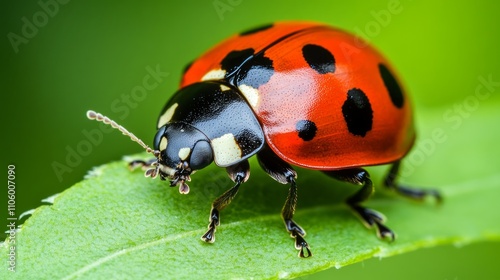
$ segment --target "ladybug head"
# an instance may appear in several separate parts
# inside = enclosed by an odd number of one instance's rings
[[[189,188],[185,182],[190,180],[190,174],[196,170],[202,169],[210,164],[213,160],[213,152],[208,138],[197,129],[188,124],[182,123],[170,123],[161,127],[156,134],[154,141],[154,148],[159,152],[157,156],[157,168],[161,178],[164,179],[168,178],[173,186],[179,185],[181,193],[185,193]]]
[[[209,165],[213,160],[213,152],[209,141],[205,135],[191,125],[183,123],[170,123],[161,127],[156,134],[154,141],[154,149],[152,149],[141,140],[122,126],[102,114],[89,110],[87,113],[87,117],[92,120],[100,121],[117,129],[145,148],[147,152],[152,154],[156,157],[156,161],[152,162],[149,169],[146,170],[145,176],[155,178],[158,174],[162,180],[170,179],[171,186],[179,186],[179,191],[183,194],[189,193],[189,187],[185,182],[190,180],[190,174]]]

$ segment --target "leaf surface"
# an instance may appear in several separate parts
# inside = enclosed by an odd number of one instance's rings
[[[475,112],[457,128],[443,120],[441,110],[427,112],[421,122],[425,124],[418,143],[434,142],[434,149],[418,144],[406,161],[407,167],[400,181],[437,186],[445,198],[443,205],[436,205],[431,201],[416,203],[381,190],[366,205],[383,213],[388,217],[387,225],[397,233],[397,240],[391,243],[377,239],[373,230],[366,229],[342,202],[358,188],[337,182],[317,172],[299,169],[299,201],[295,219],[308,233],[306,240],[310,243],[314,256],[308,259],[300,259],[281,220],[280,211],[287,194],[287,187],[272,181],[252,160],[252,174],[250,180],[242,186],[238,195],[231,205],[221,212],[221,225],[217,231],[215,244],[206,244],[199,239],[206,229],[211,202],[224,191],[232,186],[223,169],[211,166],[194,174],[189,195],[182,195],[174,188],[169,188],[167,182],[145,178],[141,172],[129,172],[126,161],[118,161],[95,168],[87,178],[54,198],[52,204],[39,207],[16,234],[16,277],[20,279],[55,278],[67,279],[144,278],[290,278],[333,267],[340,267],[372,257],[385,257],[439,244],[462,244],[484,240],[500,240],[500,213],[498,203],[500,196],[500,174],[498,170],[499,149],[491,149],[492,145],[500,140],[495,107],[491,106]],[[387,167],[374,167],[369,169],[375,182],[379,184]],[[7,239],[0,248],[0,254],[4,264],[8,261],[9,244]],[[433,138],[436,128],[445,134],[444,141],[437,141]],[[485,133],[485,137],[478,137],[479,132]],[[0,274],[11,273],[3,269]],[[423,158],[416,157],[419,152]]]

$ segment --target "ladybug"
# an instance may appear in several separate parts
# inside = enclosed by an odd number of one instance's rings
[[[410,151],[415,139],[415,134],[410,101],[389,62],[376,50],[356,37],[341,30],[320,24],[304,22],[281,22],[260,27],[236,35],[220,43],[186,67],[179,89],[165,105],[158,119],[153,150],[124,128],[102,115],[91,111],[87,114],[89,118],[103,121],[119,129],[156,157],[150,161],[132,161],[131,167],[143,166],[146,176],[170,181],[170,186],[178,186],[181,193],[189,193],[190,175],[214,162],[217,166],[225,168],[234,185],[213,202],[209,217],[208,231],[200,238],[205,242],[214,242],[216,228],[220,223],[220,211],[233,200],[241,184],[249,180],[250,170],[248,159],[256,154],[260,166],[277,182],[289,185],[289,193],[281,213],[286,229],[294,240],[300,257],[308,257],[312,255],[309,245],[304,238],[307,232],[293,220],[297,199],[297,174],[292,166],[318,170],[335,179],[360,186],[360,190],[345,201],[368,228],[374,228],[381,239],[395,240],[395,233],[384,224],[385,219],[382,214],[361,205],[375,192],[368,172],[361,167],[377,165],[392,164],[383,185],[403,195],[418,200],[430,195],[441,201],[441,195],[435,190],[411,189],[396,182],[401,159]]]

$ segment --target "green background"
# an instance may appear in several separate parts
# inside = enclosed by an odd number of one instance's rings
[[[87,132],[97,131],[100,126],[85,119],[85,110],[94,109],[114,118],[149,144],[155,133],[154,126],[159,112],[170,95],[176,90],[183,67],[207,49],[229,35],[257,25],[280,20],[310,20],[328,23],[362,36],[381,50],[399,71],[412,96],[417,120],[425,118],[427,112],[455,112],[451,116],[459,116],[457,107],[473,95],[481,77],[500,81],[499,5],[491,1],[472,1],[465,3],[426,1],[252,1],[248,0],[188,1],[69,1],[65,4],[44,0],[39,3],[58,3],[57,7],[49,5],[49,13],[36,1],[2,1],[1,34],[2,73],[1,77],[2,167],[6,171],[8,164],[16,164],[16,215],[42,204],[40,200],[69,187],[80,180],[93,167],[139,151],[139,147],[118,133],[102,133],[102,139],[82,155],[67,162],[69,153],[83,147]],[[457,249],[451,246],[427,249],[382,260],[373,259],[337,270],[332,269],[307,277],[311,279],[334,277],[338,279],[350,278],[421,279],[493,279],[500,275],[494,260],[500,250],[499,243],[479,243]],[[168,73],[156,87],[146,91],[144,98],[125,100],[148,74],[148,67]],[[455,174],[438,175],[443,182],[454,182],[467,174],[468,167],[461,164]],[[476,109],[499,103],[498,90]],[[6,195],[1,195],[0,221],[7,218]],[[25,37],[23,44],[11,44],[12,33]],[[470,164],[474,165],[474,151],[465,149],[458,154],[471,157]],[[67,166],[67,172],[56,175],[54,163]],[[472,111],[457,119],[465,122],[475,117]],[[407,181],[429,184],[433,182],[420,182],[416,171]],[[439,166],[430,156],[425,164]],[[27,27],[25,21],[33,23],[35,29]],[[498,169],[498,159],[490,164]]]

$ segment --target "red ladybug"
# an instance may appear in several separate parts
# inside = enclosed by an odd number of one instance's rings
[[[207,242],[214,242],[216,228],[219,224],[221,210],[231,202],[242,183],[248,180],[250,173],[247,159],[256,154],[260,166],[279,183],[291,185],[282,213],[287,230],[295,240],[295,246],[302,258],[312,255],[308,244],[303,237],[307,234],[293,219],[297,198],[296,173],[291,165],[318,170],[336,179],[358,185],[362,188],[347,200],[347,204],[359,215],[366,226],[375,228],[379,237],[394,240],[395,234],[384,225],[383,214],[361,205],[374,191],[368,172],[360,167],[373,165],[392,164],[384,183],[389,188],[403,195],[416,199],[422,199],[429,194],[441,200],[439,193],[434,190],[421,190],[411,189],[396,183],[400,160],[406,155],[414,143],[415,136],[410,102],[388,61],[378,52],[356,37],[343,31],[321,24],[298,22],[285,22],[268,25],[241,33],[221,43],[200,57],[186,68],[179,91],[167,102],[159,117],[153,150],[116,123],[112,124],[156,156],[151,162],[135,161],[130,165],[147,167],[146,175],[170,180],[172,186],[178,186],[181,193],[189,192],[188,182],[192,173],[213,163],[225,169],[236,184],[213,202],[208,230],[201,238]],[[90,110],[87,116],[108,122],[112,121]]]

